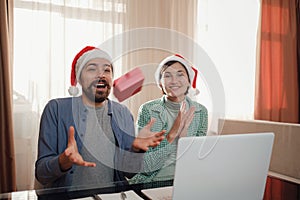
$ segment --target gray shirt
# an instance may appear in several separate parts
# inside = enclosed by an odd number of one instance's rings
[[[114,160],[113,160],[115,152],[115,140],[111,126],[110,118],[107,114],[108,110],[107,103],[105,106],[98,108],[87,107],[88,111],[86,133],[83,139],[82,137],[83,143],[81,154],[84,160],[96,163],[96,167],[90,167],[76,166],[76,172],[73,179],[72,185],[96,185],[112,185],[113,181],[114,173]]]

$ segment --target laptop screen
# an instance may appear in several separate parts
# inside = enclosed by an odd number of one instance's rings
[[[208,199],[212,200],[217,199],[245,200],[250,199],[263,199],[266,180],[271,156],[274,137],[274,133],[253,133],[249,134],[240,134],[198,137],[186,137],[182,138],[178,141],[177,158],[175,173],[173,192],[173,199]]]

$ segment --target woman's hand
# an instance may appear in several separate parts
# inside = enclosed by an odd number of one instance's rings
[[[167,137],[168,142],[171,143],[175,140],[176,137],[183,137],[187,135],[188,128],[193,119],[194,115],[195,107],[191,107],[187,112],[186,109],[186,104],[187,103],[183,102],[176,118],[171,129],[168,134]]]

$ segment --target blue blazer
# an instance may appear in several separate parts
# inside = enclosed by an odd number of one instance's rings
[[[83,103],[81,97],[69,97],[50,100],[46,106],[41,117],[38,144],[38,157],[35,166],[35,175],[38,181],[46,187],[56,187],[71,186],[73,173],[76,173],[76,164],[72,168],[65,172],[60,170],[58,159],[59,155],[67,148],[68,138],[68,131],[70,126],[74,126],[75,130],[75,139],[80,153],[82,146],[82,142],[79,136],[84,136],[86,128],[86,122],[88,110]],[[116,141],[117,148],[114,157],[114,165],[115,170],[114,177],[114,181],[126,181],[125,176],[131,177],[132,173],[125,173],[128,172],[138,171],[142,165],[143,154],[139,153],[133,153],[132,146],[133,141],[135,138],[134,119],[128,108],[123,105],[108,99],[108,114],[111,118],[111,125]]]

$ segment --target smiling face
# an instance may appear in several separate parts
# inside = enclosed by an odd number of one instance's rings
[[[177,102],[181,102],[185,97],[189,88],[190,84],[189,79],[187,72],[187,71],[184,66],[180,63],[179,62],[175,62],[175,63],[168,66],[163,70],[161,80],[160,79],[161,86],[168,99],[171,101]]]
[[[112,85],[113,76],[112,67],[111,63],[107,60],[102,58],[97,58],[91,60],[86,64],[82,70],[79,81],[82,87],[82,94],[83,102],[88,105],[93,106],[101,106],[103,103],[108,97],[110,93]]]

